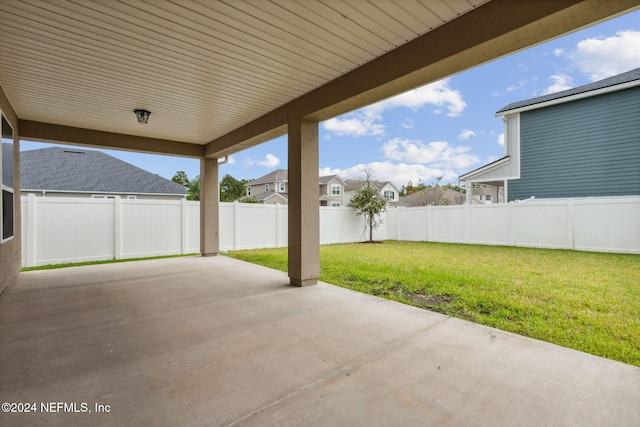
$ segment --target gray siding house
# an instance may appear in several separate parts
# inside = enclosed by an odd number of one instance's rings
[[[266,204],[288,204],[288,171],[284,169],[278,169],[257,179],[245,184],[246,192],[247,196],[240,199],[252,198],[261,203]],[[323,176],[319,178],[319,206],[341,207],[344,203],[344,181],[337,175]]]
[[[510,104],[497,112],[505,120],[505,156],[494,162],[460,176],[468,190],[474,184],[482,184],[504,189],[505,199],[509,201],[533,198],[559,198],[607,196],[640,195],[640,68],[586,85],[544,96]]]
[[[95,198],[114,198],[118,196],[125,199],[149,199],[178,200],[186,197],[188,191],[183,186],[99,151],[55,147],[20,152],[21,194],[34,194],[38,197],[72,197]]]

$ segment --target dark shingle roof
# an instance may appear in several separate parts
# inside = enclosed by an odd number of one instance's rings
[[[345,192],[352,191],[357,191],[365,185],[366,181],[364,180],[345,180]],[[386,181],[382,182],[373,180],[375,181],[371,181],[376,187],[379,190],[381,190],[388,184],[394,185],[390,181]]]
[[[278,169],[271,172],[248,183],[244,186],[251,186],[268,183],[275,182],[283,182],[288,181],[288,170],[284,169]],[[338,175],[329,175],[325,176],[319,177],[319,184],[325,184]]]
[[[273,171],[244,185],[251,186],[265,183],[276,182],[282,182],[287,181],[288,170],[283,169],[278,169]]]
[[[131,193],[138,194],[187,194],[186,188],[174,182],[139,168],[100,151],[68,149],[59,146],[21,152],[21,187],[26,190]]]
[[[611,77],[585,85],[570,89],[542,96],[512,103],[501,109],[495,113],[498,114],[508,111],[546,102],[583,93],[631,82],[633,81],[640,80],[640,68],[636,68],[636,69]]]

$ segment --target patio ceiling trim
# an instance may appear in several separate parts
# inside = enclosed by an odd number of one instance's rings
[[[168,140],[144,137],[59,125],[19,119],[20,138],[40,142],[50,142],[112,149],[116,149],[155,154],[163,154],[183,157],[200,158],[204,157],[204,146],[200,145]]]
[[[293,116],[322,121],[387,98],[558,36],[582,27],[627,11],[639,5],[638,0],[575,0],[531,1],[493,0],[358,68],[318,88],[242,127],[208,143],[205,150],[205,157],[221,157],[285,134],[289,108]]]

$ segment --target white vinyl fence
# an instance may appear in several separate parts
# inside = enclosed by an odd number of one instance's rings
[[[374,232],[374,239],[427,241],[572,249],[605,252],[640,253],[640,197],[624,197],[510,204],[410,208],[389,208],[382,218],[384,223]],[[193,201],[60,198],[56,197],[45,198],[22,195],[22,252],[23,266],[31,266],[70,262],[195,253],[199,252],[199,203]],[[283,205],[220,203],[220,247],[222,251],[230,250],[287,246],[288,207]],[[351,208],[320,207],[320,244],[363,241],[367,238],[362,217],[357,217]]]

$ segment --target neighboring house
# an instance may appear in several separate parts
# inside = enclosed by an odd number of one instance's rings
[[[502,116],[505,123],[505,156],[476,170],[466,173],[459,178],[470,189],[475,182],[503,188],[505,200],[522,200],[530,198],[559,198],[605,196],[640,195],[640,68],[622,74],[579,87],[511,104],[498,111],[496,116]]]
[[[472,204],[485,204],[500,203],[504,203],[504,187],[490,186],[492,185],[487,186],[482,185],[477,188],[473,188],[472,195]]]
[[[408,207],[434,206],[453,205],[460,205],[465,203],[465,195],[457,191],[448,188],[443,190],[440,188],[436,189],[429,187],[411,194],[407,196],[399,198],[399,204]]]
[[[113,198],[119,196],[125,199],[183,199],[187,193],[186,188],[174,182],[139,168],[100,151],[52,147],[20,152],[21,182],[21,194],[32,193],[39,197],[66,197]]]
[[[283,169],[278,169],[245,185],[247,195],[240,200],[247,198],[252,198],[263,204],[288,204],[288,171]],[[344,205],[344,181],[337,175],[319,177],[319,205],[337,207]]]
[[[388,204],[393,206],[399,204],[399,190],[392,182],[388,181],[384,182],[376,181],[372,181],[378,190],[381,196],[387,199]],[[366,181],[364,180],[347,180],[344,185],[345,189],[345,197],[344,202],[348,205],[357,190],[361,189],[365,185]]]

